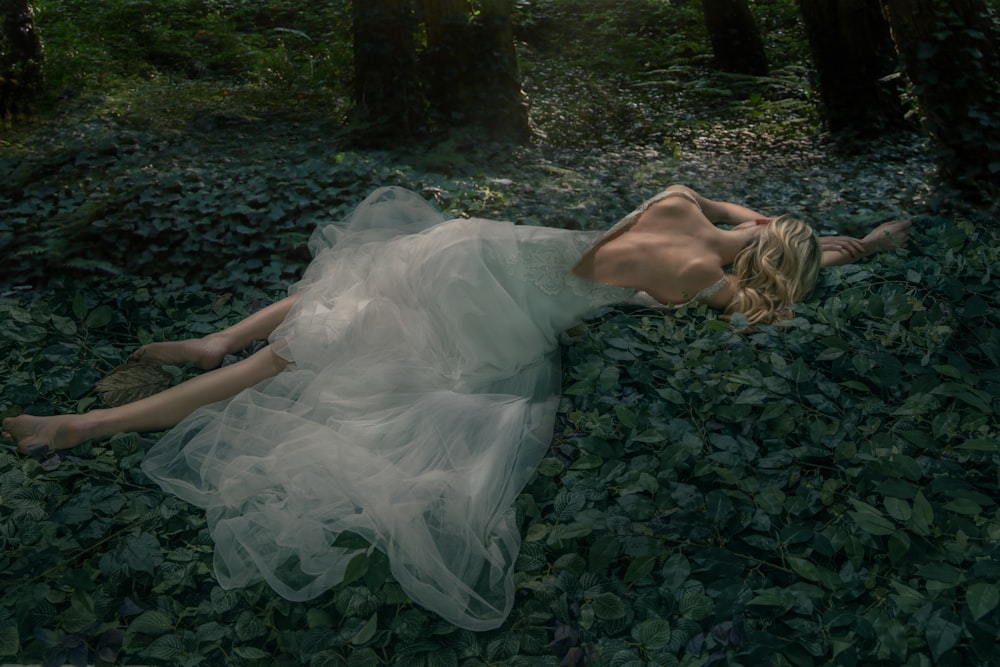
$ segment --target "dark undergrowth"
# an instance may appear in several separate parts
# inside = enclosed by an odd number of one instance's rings
[[[900,134],[861,144],[834,139],[819,128],[792,3],[759,3],[775,69],[764,79],[731,78],[712,71],[695,3],[572,3],[556,0],[519,3],[520,48],[538,138],[526,147],[491,144],[460,130],[394,151],[360,151],[348,143],[344,91],[349,76],[342,3],[319,3],[309,12],[278,1],[265,13],[257,2],[194,2],[100,4],[86,22],[67,23],[78,2],[39,2],[39,28],[48,39],[53,97],[42,116],[0,134],[0,335],[0,414],[50,414],[102,406],[94,384],[142,342],[208,334],[280,295],[309,260],[303,243],[317,223],[342,216],[376,186],[395,184],[414,189],[450,213],[574,228],[605,228],[650,195],[675,182],[770,213],[796,212],[825,232],[861,234],[885,219],[912,216],[915,226],[908,247],[823,273],[819,290],[783,326],[744,331],[697,306],[667,317],[637,307],[606,312],[564,349],[564,393],[554,445],[516,505],[525,540],[517,564],[518,603],[503,628],[478,635],[450,626],[406,599],[377,551],[359,560],[350,580],[311,603],[291,603],[262,586],[226,592],[215,583],[203,514],[153,487],[137,466],[154,435],[123,434],[38,460],[0,451],[0,572],[6,587],[0,606],[0,655],[19,662],[192,665],[908,665],[992,665],[1000,622],[998,431],[1000,346],[996,222],[938,189],[924,139]]]

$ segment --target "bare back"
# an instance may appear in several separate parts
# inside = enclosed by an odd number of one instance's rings
[[[584,255],[573,269],[574,273],[583,278],[611,285],[643,290],[662,303],[673,305],[685,303],[720,281],[724,275],[721,258],[710,241],[719,231],[702,212],[696,200],[685,192],[672,191],[640,213],[632,223],[603,239]]]

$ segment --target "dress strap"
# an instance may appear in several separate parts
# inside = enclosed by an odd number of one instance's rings
[[[642,291],[637,292],[635,297],[631,303],[661,310],[673,310],[690,305],[700,300],[710,297],[718,292],[727,284],[728,276],[724,274],[719,280],[698,292],[694,297],[689,300],[679,304],[665,304],[658,301],[646,292]]]

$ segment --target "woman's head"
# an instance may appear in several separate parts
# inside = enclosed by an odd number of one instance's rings
[[[784,215],[771,220],[749,244],[738,254],[734,262],[734,273],[738,282],[736,293],[727,309],[727,313],[742,313],[751,324],[774,322],[789,316],[788,306],[807,296],[815,286],[821,265],[822,251],[818,236],[810,226],[795,217]]]

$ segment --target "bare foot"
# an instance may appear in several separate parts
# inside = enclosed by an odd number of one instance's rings
[[[908,239],[908,232],[911,225],[911,220],[894,220],[880,225],[862,240],[868,252],[876,252],[894,249],[904,246]]]
[[[22,454],[31,454],[39,447],[46,447],[50,450],[67,449],[75,446],[90,438],[84,415],[72,414],[70,415],[44,416],[21,415],[3,420],[3,436],[13,438]]]
[[[201,369],[210,369],[218,367],[222,362],[225,355],[229,352],[228,345],[220,336],[213,334],[200,338],[177,341],[157,342],[142,346],[130,355],[128,359],[129,363],[141,363],[182,366],[189,363]]]

